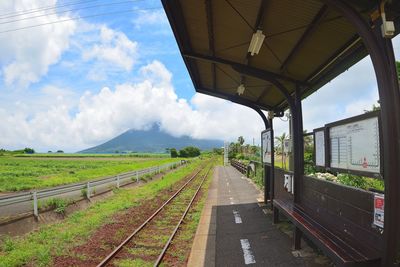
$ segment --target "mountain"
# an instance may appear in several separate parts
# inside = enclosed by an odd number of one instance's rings
[[[159,152],[165,152],[165,148],[173,148],[180,149],[187,146],[194,146],[199,148],[202,150],[209,150],[213,148],[219,148],[223,146],[223,141],[217,140],[194,139],[187,136],[179,137],[175,137],[161,131],[157,125],[147,131],[139,130],[129,130],[114,138],[100,145],[80,151],[79,153],[113,153],[117,151],[121,152],[125,151],[142,152],[154,153]]]

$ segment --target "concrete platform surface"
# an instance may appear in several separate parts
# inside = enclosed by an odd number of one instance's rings
[[[288,266],[326,266],[325,262],[318,264],[318,256],[307,248],[303,251],[293,251],[291,238],[272,224],[272,215],[263,211],[257,200],[262,198],[262,192],[248,179],[232,167],[219,166],[215,170],[213,178],[194,241],[189,259],[188,266]]]

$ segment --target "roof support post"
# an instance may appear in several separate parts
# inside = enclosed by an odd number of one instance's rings
[[[299,203],[299,196],[301,193],[301,181],[303,177],[304,171],[304,167],[303,126],[302,118],[301,95],[302,91],[299,84],[296,84],[296,89],[294,99],[292,97],[284,86],[278,80],[264,77],[262,73],[257,71],[250,68],[243,67],[239,66],[232,66],[232,68],[240,73],[260,79],[267,80],[276,86],[284,96],[288,102],[292,113],[293,125],[293,139],[294,165],[294,188],[295,186],[294,195],[294,199],[295,203]],[[271,174],[273,178],[274,172],[272,170]],[[272,169],[274,169],[274,164],[272,164]],[[273,195],[273,192],[270,194]]]
[[[264,181],[264,204],[267,204],[269,199],[271,199],[272,191],[271,180],[272,182],[273,178],[271,179],[271,169],[274,169],[269,166],[263,163],[264,173],[263,177]],[[251,105],[247,105],[249,107],[256,111],[261,117],[264,123],[266,129],[270,128],[272,133],[272,120],[269,120],[262,111],[258,108]],[[273,162],[273,155],[272,157],[272,164]],[[273,133],[271,137],[272,139],[273,137]]]
[[[375,27],[373,28],[365,21],[361,15],[343,0],[322,0],[327,4],[338,11],[355,27],[370,55],[376,75],[381,106],[382,137],[383,143],[383,175],[385,183],[385,187],[384,240],[382,251],[383,255],[381,266],[398,266],[400,262],[400,180],[398,176],[400,172],[400,94],[392,43],[390,39],[386,39],[381,36],[380,28],[381,20],[377,19],[374,23]]]
[[[302,185],[302,181],[304,172],[304,156],[303,133],[302,106],[301,99],[301,89],[297,84],[294,97],[295,106],[292,110],[292,120],[293,132],[292,130],[293,138],[293,144],[294,166],[293,170],[294,174],[294,202],[299,204],[300,198]]]
[[[271,164],[269,172],[270,178],[270,183],[269,195],[271,203],[270,202],[271,207],[270,205],[271,211],[273,208],[274,190],[274,179],[275,181],[274,172],[274,167],[275,169],[274,162],[274,158],[275,152],[274,147],[274,136],[273,123],[273,119],[270,119],[271,137]],[[264,202],[267,203],[267,201]]]

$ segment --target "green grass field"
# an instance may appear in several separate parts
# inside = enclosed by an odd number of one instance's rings
[[[161,191],[166,188],[170,188],[173,184],[192,172],[205,161],[199,160],[167,174],[160,180],[152,181],[140,187],[119,189],[115,193],[115,195],[92,205],[86,210],[76,212],[67,217],[62,223],[44,225],[38,230],[24,236],[15,238],[7,237],[0,241],[0,266],[52,266],[52,257],[68,253],[68,249],[87,241],[90,236],[97,228],[106,223],[110,223],[110,218],[115,214],[133,206],[137,206],[146,199],[151,199]]]
[[[123,155],[119,157],[114,155],[107,157],[103,155],[97,156],[74,157],[66,154],[63,158],[59,155],[55,157],[30,156],[26,157],[8,157],[6,156],[0,157],[0,192],[16,191],[49,187],[88,180],[130,171],[147,168],[153,166],[165,164],[171,162],[177,161],[179,159],[163,158],[137,157],[128,157]]]

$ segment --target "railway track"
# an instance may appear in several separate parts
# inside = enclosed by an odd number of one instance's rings
[[[167,252],[170,245],[190,209],[211,169],[211,166],[206,172],[202,174],[201,170],[197,172],[181,187],[149,217],[148,217],[144,223],[137,228],[100,263],[96,267],[119,265],[125,261],[142,260],[146,262],[154,262],[154,266],[159,266]]]

